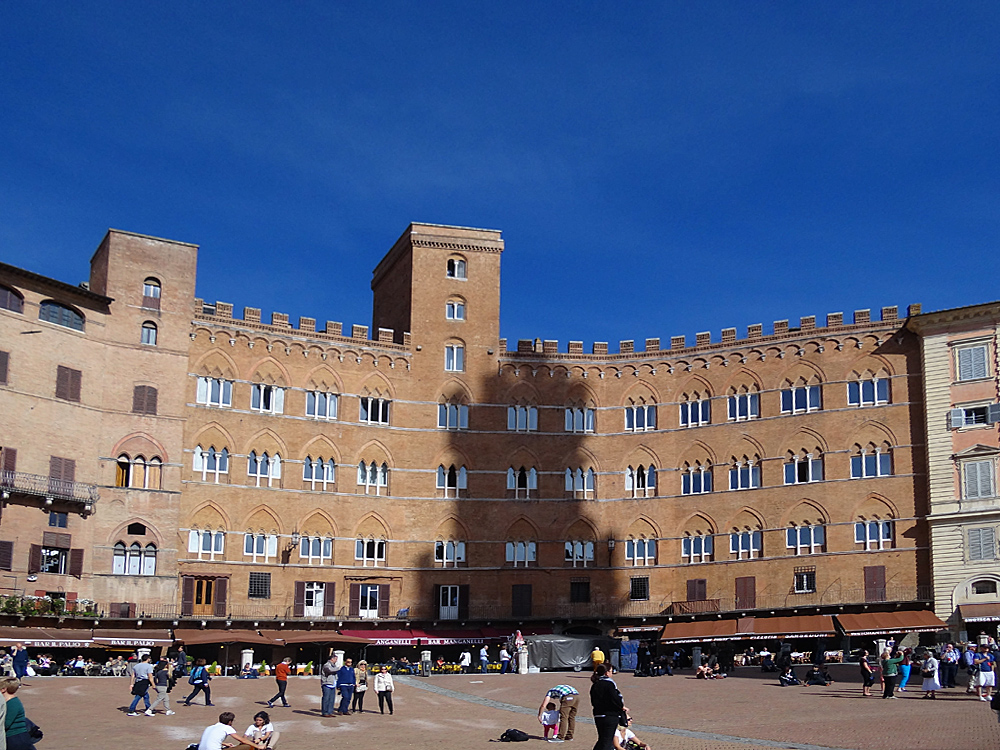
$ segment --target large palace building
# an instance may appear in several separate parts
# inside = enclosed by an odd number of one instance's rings
[[[758,635],[934,631],[926,421],[937,430],[945,416],[925,410],[927,352],[912,321],[921,310],[839,313],[735,331],[620,342],[615,353],[606,345],[500,338],[500,266],[504,243],[498,231],[412,224],[374,270],[372,327],[270,313],[195,299],[196,246],[110,230],[93,257],[89,284],[74,286],[0,263],[0,438],[4,505],[0,533],[0,562],[7,590],[79,603],[104,619],[205,622],[208,628],[279,621],[286,629],[481,628],[542,627],[584,633],[655,629],[674,641]],[[969,432],[967,460],[988,461],[996,496],[996,425],[989,441]],[[995,326],[985,341],[987,375],[996,376]],[[940,516],[940,543],[950,550],[955,543]],[[941,500],[935,514],[962,512]],[[975,392],[973,408],[997,396]]]

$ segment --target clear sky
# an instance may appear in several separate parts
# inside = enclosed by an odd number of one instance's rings
[[[110,227],[200,244],[198,295],[243,306],[352,323],[371,323],[371,270],[411,220],[503,230],[502,336],[593,342],[693,334],[756,323],[833,312],[922,302],[926,311],[997,299],[1000,178],[1000,3],[992,2],[469,2],[36,2],[0,2],[0,260],[76,284],[87,277],[89,256]]]

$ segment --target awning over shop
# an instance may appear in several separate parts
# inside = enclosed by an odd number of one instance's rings
[[[72,630],[29,628],[7,628],[0,628],[0,644],[23,643],[27,646],[38,648],[90,648],[95,646],[91,630]]]
[[[749,639],[770,639],[790,637],[795,638],[816,638],[836,636],[832,615],[805,615],[801,616],[743,618],[753,620],[752,629],[743,636]]]
[[[660,637],[661,642],[678,644],[733,640],[737,640],[745,636],[737,634],[737,621],[732,619],[725,620],[714,620],[668,623],[663,627],[663,631]]]
[[[959,605],[959,612],[964,622],[993,622],[1000,621],[1000,603],[986,603],[982,604],[967,604]]]
[[[176,629],[174,633],[175,639],[187,645],[234,643],[243,643],[263,645],[281,645],[281,644],[255,630],[188,629]]]
[[[418,645],[418,640],[427,637],[422,631],[405,629],[406,630],[348,630],[342,631],[343,634],[367,640],[371,645],[380,646],[413,646]]]
[[[106,647],[146,647],[169,646],[174,642],[169,630],[113,629],[94,629],[93,634],[94,643]]]
[[[619,627],[615,630],[617,635],[622,635],[637,634],[650,633],[662,630],[663,625],[645,625],[641,626],[633,626]]]
[[[847,636],[882,635],[905,633],[935,632],[948,629],[947,624],[940,620],[932,611],[897,611],[895,612],[870,612],[858,614],[839,614],[835,617]]]
[[[349,635],[344,635],[335,630],[284,630],[280,631],[268,630],[262,630],[261,633],[264,637],[287,644],[310,643],[339,643],[372,644],[371,639]]]
[[[422,645],[436,646],[459,645],[483,645],[487,640],[481,630],[476,629],[474,630],[446,630],[426,632],[420,639]]]

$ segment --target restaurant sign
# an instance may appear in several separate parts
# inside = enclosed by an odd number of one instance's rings
[[[94,646],[93,641],[79,641],[57,640],[25,640],[25,644],[38,648],[88,648]]]

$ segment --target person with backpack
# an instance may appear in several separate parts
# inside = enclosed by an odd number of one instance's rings
[[[195,665],[191,672],[188,682],[195,687],[191,694],[184,699],[184,706],[191,706],[191,700],[200,692],[203,692],[205,696],[206,706],[211,706],[215,705],[211,701],[211,692],[209,684],[211,678],[206,668],[206,660],[202,658],[196,660]]]

